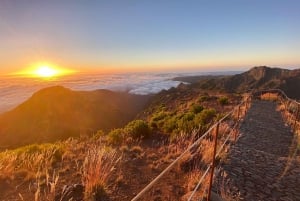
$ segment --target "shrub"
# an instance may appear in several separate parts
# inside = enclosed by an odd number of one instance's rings
[[[209,96],[205,95],[203,95],[199,97],[198,101],[199,103],[204,102],[209,100]]]
[[[95,140],[96,140],[102,137],[103,136],[105,136],[105,134],[103,130],[98,130],[97,133],[92,136],[92,139]]]
[[[228,97],[220,97],[218,100],[219,103],[223,106],[228,104],[229,102]]]
[[[134,139],[145,137],[147,137],[151,134],[151,130],[147,123],[148,122],[146,122],[142,120],[135,120],[128,123],[125,128],[125,132],[128,136],[133,138]]]
[[[197,104],[193,104],[195,105],[192,105],[191,110],[190,108],[191,112],[193,112],[194,114],[198,114],[199,113],[204,109],[202,105]]]
[[[124,130],[119,128],[120,129],[114,129],[110,131],[107,137],[108,144],[109,143],[115,145],[121,144],[123,142],[123,138]]]
[[[211,122],[215,116],[216,115],[216,111],[217,110],[209,108],[211,109],[205,109],[200,113],[195,116],[195,122],[196,124],[205,125]]]
[[[153,115],[151,121],[158,121],[164,119],[167,115],[167,113],[162,111],[161,112],[155,113]]]
[[[168,112],[160,111],[161,112],[157,112],[153,114],[152,115],[150,122],[151,129],[152,128],[159,128],[163,127],[165,120],[169,117],[169,113]]]
[[[177,118],[175,117],[169,117],[169,118],[165,120],[163,127],[163,131],[167,133],[169,133],[173,131],[173,130],[177,128]]]
[[[192,113],[188,113],[184,114],[181,118],[181,119],[178,120],[177,124],[178,126],[178,130],[180,131],[189,132],[195,127],[194,124],[194,120],[193,122],[195,115]]]
[[[194,119],[195,115],[194,114],[189,112],[189,113],[184,114],[181,119],[185,120],[186,121],[192,121]]]

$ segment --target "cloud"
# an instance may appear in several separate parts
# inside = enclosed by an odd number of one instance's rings
[[[133,74],[115,74],[111,75],[95,74],[79,74],[50,80],[50,81],[38,79],[14,77],[2,77],[0,85],[0,100],[1,104],[0,109],[0,113],[13,108],[27,99],[35,92],[43,88],[56,85],[61,85],[74,90],[87,90],[89,91],[99,89],[107,89],[115,91],[126,91],[130,93],[144,95],[157,93],[164,89],[168,89],[172,87],[176,87],[180,82],[170,80],[176,75],[172,74],[131,73]]]

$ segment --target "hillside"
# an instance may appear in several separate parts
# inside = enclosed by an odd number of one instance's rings
[[[282,89],[286,91],[287,95],[293,98],[300,98],[300,95],[296,89],[300,87],[300,69],[295,70],[291,70],[276,68],[272,68],[263,66],[261,67],[255,67],[244,73],[235,75],[224,80],[224,89],[231,92],[236,91],[240,91],[238,92],[246,91],[250,89],[263,89],[278,88]]]
[[[284,90],[289,97],[293,98],[300,99],[300,94],[298,89],[300,88],[300,69],[292,70],[278,68],[274,68],[263,66],[258,67],[253,67],[248,71],[238,74],[230,76],[194,76],[190,77],[175,78],[175,80],[188,82],[195,86],[197,86],[202,89],[210,90],[212,89],[216,89],[224,91],[231,93],[241,93],[251,89],[263,89],[278,88]]]
[[[88,200],[130,200],[147,184],[154,178],[175,159],[181,154],[183,150],[208,128],[211,124],[233,108],[243,97],[232,94],[219,93],[218,91],[205,91],[182,84],[178,87],[163,91],[150,99],[150,104],[137,116],[143,120],[133,120],[122,128],[114,129],[102,135],[96,135],[89,137],[72,138],[52,143],[33,144],[6,151],[0,153],[0,200],[17,200],[21,197],[25,200],[36,200],[67,201],[72,199],[77,201]],[[207,158],[197,154],[187,156],[172,173],[165,178],[163,183],[156,187],[153,194],[146,195],[143,200],[176,200],[190,191],[195,180],[190,181],[190,177],[198,177],[201,172],[194,167],[194,160],[198,160],[197,167],[206,168]],[[76,92],[58,87],[66,97],[59,95],[55,92],[57,101],[47,99],[48,95],[43,96],[39,95],[37,100],[32,102],[30,108],[26,107],[32,121],[34,116],[35,121],[42,117],[43,111],[39,112],[33,109],[35,104],[40,108],[46,104],[55,104],[55,111],[66,110],[56,105],[63,105],[68,108],[72,105],[79,107],[82,103],[82,97]],[[203,155],[211,155],[211,146],[208,142],[202,146]],[[173,183],[177,183],[174,196],[170,190]],[[70,117],[60,114],[59,120],[63,122]],[[90,117],[85,114],[86,110],[80,109],[82,118]],[[117,99],[126,106],[126,99]],[[102,93],[115,94],[103,90]],[[72,127],[78,127],[76,121]],[[19,136],[15,139],[28,138]],[[111,97],[110,103],[116,101]],[[98,111],[90,110],[91,114]],[[28,104],[26,101],[21,107]],[[35,100],[33,96],[29,101]],[[103,114],[108,118],[109,114]],[[44,91],[40,91],[46,93],[49,89]],[[26,130],[26,125],[22,128]]]
[[[0,146],[16,146],[33,143],[45,142],[49,142],[74,136],[89,134],[95,132],[99,129],[108,130],[114,128],[123,126],[129,121],[134,118],[137,113],[143,109],[149,98],[146,96],[131,95],[126,93],[119,93],[106,90],[86,91],[75,91],[59,86],[58,86],[43,89],[37,92],[29,99],[11,111],[5,113],[0,116]]]
[[[30,99],[11,111],[2,115],[0,119],[1,136],[0,140],[3,145],[19,145],[33,143],[38,143],[0,152],[0,200],[49,200],[53,201],[84,200],[130,200],[171,163],[214,123],[240,103],[245,97],[241,94],[225,92],[230,89],[236,91],[242,90],[243,85],[266,87],[270,81],[294,78],[298,79],[295,71],[271,69],[271,73],[263,67],[259,67],[238,75],[222,77],[207,77],[190,84],[181,84],[176,88],[167,89],[151,97],[131,95],[126,93],[118,93],[105,90],[86,92],[73,91],[59,86],[44,89],[34,94]],[[210,163],[213,150],[212,131],[196,148],[187,153],[169,173],[146,194],[142,200],[186,200]],[[227,123],[221,124],[219,132],[223,133],[220,137],[218,147],[225,139],[225,133],[236,133],[233,122],[235,117],[243,118],[248,108],[243,104],[238,112],[233,113],[233,119],[229,118]],[[105,127],[105,132],[98,135],[71,138],[50,143],[40,143],[53,141],[83,134],[89,134]],[[226,162],[227,152],[220,155],[220,163]],[[228,151],[230,147],[230,142],[224,149]],[[235,84],[227,85],[231,79]],[[209,182],[207,177],[204,182]],[[268,116],[269,121],[273,119]]]

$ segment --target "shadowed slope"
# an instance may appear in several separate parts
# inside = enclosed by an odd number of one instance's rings
[[[142,110],[148,99],[148,96],[142,96],[113,92],[107,90],[85,91],[73,91],[60,86],[56,86],[40,90],[29,99],[10,112],[5,113],[0,116],[0,146],[14,146],[38,142],[44,142],[62,139],[72,136],[77,136],[101,129],[105,130],[117,127],[124,126],[129,120],[133,119],[138,112]]]

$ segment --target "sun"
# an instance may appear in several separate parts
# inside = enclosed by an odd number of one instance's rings
[[[41,78],[46,79],[56,77],[62,76],[74,73],[77,71],[69,69],[59,67],[52,64],[46,63],[35,63],[26,69],[19,71],[13,74],[27,77],[29,77]]]
[[[55,76],[59,74],[58,70],[53,68],[49,66],[39,66],[35,71],[34,73],[38,76],[40,77],[44,77],[47,78]]]

